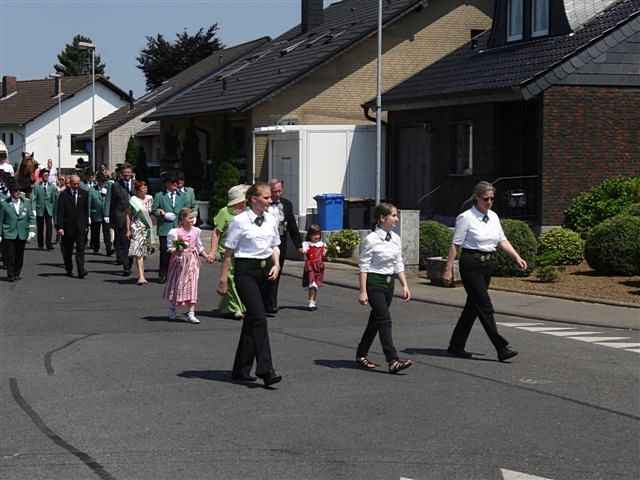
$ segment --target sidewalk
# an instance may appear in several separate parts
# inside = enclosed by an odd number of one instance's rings
[[[568,323],[590,326],[640,330],[640,310],[637,309],[586,302],[492,290],[490,294],[497,314],[520,317],[533,320]],[[466,300],[466,293],[462,287],[446,288],[430,285],[426,279],[418,277],[415,273],[408,273],[408,277],[414,301],[462,308]],[[354,289],[358,289],[357,267],[345,264],[326,262],[325,284]],[[304,262],[287,260],[283,274],[301,278]]]

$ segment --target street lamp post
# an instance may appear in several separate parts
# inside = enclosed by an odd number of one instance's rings
[[[82,49],[91,50],[92,72],[92,164],[92,171],[95,172],[96,170],[96,159],[95,130],[95,53],[96,45],[91,42],[78,42],[78,47]]]
[[[383,3],[382,0],[379,0],[378,9],[378,36],[377,71],[377,89],[376,112],[376,204],[380,203],[381,199],[381,176],[382,136],[381,119],[382,107],[381,103],[382,83],[383,79],[382,74],[382,10]]]
[[[62,89],[62,74],[56,73],[51,73],[50,77],[54,78],[57,83],[58,114],[58,129],[57,140],[58,160],[58,164],[57,171],[56,175],[60,175],[61,169],[61,143],[62,139],[61,130],[61,117],[62,115],[61,102],[63,94]]]

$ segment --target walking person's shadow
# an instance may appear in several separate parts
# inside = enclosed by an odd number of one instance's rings
[[[232,384],[242,386],[249,388],[257,388],[274,389],[271,387],[264,387],[262,384],[249,381],[236,381],[232,380],[232,372],[229,370],[187,370],[177,374],[178,377],[190,379],[198,379]]]

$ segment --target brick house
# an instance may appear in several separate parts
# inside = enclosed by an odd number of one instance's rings
[[[495,208],[502,215],[526,220],[539,227],[562,224],[564,210],[575,195],[614,175],[638,175],[640,171],[640,0],[496,0],[493,29],[478,36],[451,54],[385,93],[382,106],[389,114],[390,156],[388,176],[388,195],[404,208],[420,208],[423,216],[451,223],[478,180],[496,181],[498,192]]]
[[[268,175],[269,137],[255,132],[266,127],[301,125],[372,125],[371,115],[363,115],[362,104],[376,92],[377,16],[378,0],[343,0],[324,7],[324,0],[301,0],[302,22],[291,29],[236,61],[230,67],[184,91],[176,98],[159,107],[147,120],[160,121],[164,145],[170,145],[173,151],[163,150],[164,157],[178,156],[186,129],[195,128],[206,135],[206,149],[200,149],[201,160],[213,163],[233,158],[244,172],[246,180],[266,179]],[[494,0],[393,0],[384,2],[383,12],[384,86],[390,88],[464,44],[470,37],[472,31],[488,29]]]

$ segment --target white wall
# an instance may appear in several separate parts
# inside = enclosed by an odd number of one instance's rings
[[[74,168],[78,159],[84,155],[71,155],[71,134],[81,134],[92,127],[92,89],[90,85],[62,102],[61,133],[62,131],[61,162],[62,168]],[[54,166],[58,166],[57,136],[58,132],[58,105],[38,117],[26,125],[25,130],[26,140],[25,151],[34,152],[35,158],[41,165],[45,165],[48,158],[53,160]],[[95,121],[115,111],[127,102],[114,92],[100,83],[96,83]]]

